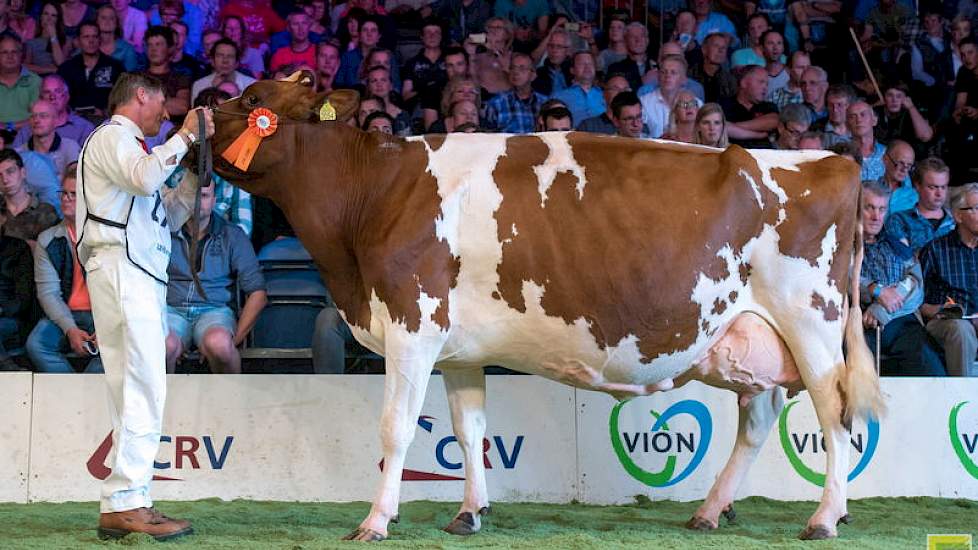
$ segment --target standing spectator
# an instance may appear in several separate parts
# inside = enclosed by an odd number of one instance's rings
[[[974,320],[943,318],[938,314],[944,305],[951,301],[961,306],[966,316],[978,312],[978,287],[975,283],[978,278],[978,184],[971,183],[962,187],[951,203],[951,209],[957,229],[927,244],[921,251],[921,263],[924,276],[925,299],[920,311],[927,323],[927,332],[943,347],[948,376],[977,376],[973,365],[978,351],[978,342]]]
[[[230,40],[225,38],[217,41],[212,47],[210,52],[212,73],[192,83],[191,100],[192,102],[203,89],[217,86],[224,82],[232,82],[240,92],[256,80],[238,71],[239,50],[236,44]]]
[[[137,52],[142,52],[144,40],[144,35],[148,27],[148,21],[145,13],[137,9],[131,9],[130,4],[131,0],[111,0],[111,7],[115,10],[119,24],[122,30],[122,38],[136,49]]]
[[[913,174],[913,184],[918,196],[917,204],[912,208],[891,213],[884,229],[885,238],[909,245],[915,253],[928,243],[954,230],[954,218],[945,205],[950,177],[949,167],[937,157],[929,157],[920,162]]]
[[[101,52],[99,48],[99,29],[95,23],[82,22],[79,29],[80,52],[59,67],[58,74],[64,79],[70,90],[70,106],[77,111],[84,111],[96,118],[103,118],[107,111],[109,94],[115,82],[125,70],[119,61]]]
[[[436,4],[435,13],[438,18],[445,21],[450,32],[450,38],[452,42],[463,43],[469,35],[482,33],[493,13],[492,3],[487,0],[443,0]]]
[[[611,112],[612,120],[618,136],[638,139],[643,137],[643,112],[641,103],[637,95],[628,89],[615,95],[611,102]]]
[[[45,315],[32,330],[25,345],[28,356],[37,371],[45,373],[70,373],[75,372],[63,354],[69,349],[82,357],[89,357],[89,350],[96,345],[94,321],[91,312],[91,303],[85,277],[76,255],[77,234],[75,228],[75,216],[76,186],[75,165],[71,167],[63,176],[60,200],[64,218],[63,222],[45,230],[38,235],[38,245],[34,250],[34,279],[36,283],[38,300]],[[85,373],[102,373],[101,358],[93,357],[87,364]]]
[[[541,43],[541,47],[546,51],[546,56],[537,72],[536,78],[533,82],[533,89],[545,96],[552,96],[570,85],[572,80],[571,67],[573,61],[570,53],[570,38],[567,32],[561,27],[554,27],[545,39]]]
[[[633,90],[637,90],[645,83],[647,74],[649,79],[655,76],[656,62],[648,58],[648,49],[649,45],[648,30],[642,23],[632,22],[625,27],[625,41],[628,52],[628,58],[612,64],[608,68],[608,74],[621,74],[627,78],[630,86]]]
[[[428,19],[422,22],[421,35],[423,49],[405,63],[401,76],[402,83],[401,94],[404,100],[415,104],[418,97],[423,97],[442,86],[446,81],[445,63],[442,54],[443,29],[439,21],[432,19]]]
[[[761,41],[761,36],[771,28],[770,21],[765,13],[756,12],[747,19],[747,34],[748,42],[746,47],[734,51],[731,58],[731,67],[736,67],[748,65],[764,65],[766,64]]]
[[[347,51],[341,57],[341,63],[336,82],[338,86],[346,88],[355,87],[359,82],[358,76],[361,70],[361,65],[371,50],[377,46],[381,39],[380,26],[376,18],[367,17],[360,23],[358,47]]]
[[[38,98],[41,80],[38,75],[27,70],[23,65],[23,44],[19,37],[12,33],[0,34],[0,124],[5,125],[5,129],[10,132],[27,124],[30,115],[29,110],[31,104]]]
[[[894,82],[884,88],[884,104],[877,109],[878,124],[875,128],[876,139],[883,143],[889,143],[896,138],[910,143],[917,152],[922,152],[925,143],[930,141],[934,136],[933,130],[926,118],[919,111],[909,95],[910,91],[906,84],[899,82]]]
[[[56,3],[48,2],[42,5],[40,13],[40,35],[25,42],[25,65],[28,69],[42,76],[56,72],[58,66],[66,60],[70,51],[70,44],[64,30],[64,25],[61,5]]]
[[[829,117],[821,124],[817,123],[815,127],[823,131],[823,143],[826,148],[830,147],[838,143],[851,141],[852,136],[847,123],[847,116],[849,105],[856,100],[855,92],[851,87],[845,84],[837,84],[829,87],[825,97],[826,107]]]
[[[801,76],[800,81],[803,102],[806,107],[808,107],[812,116],[812,124],[820,127],[824,126],[829,116],[829,112],[826,103],[826,95],[828,87],[828,76],[823,68],[816,66],[811,66],[804,71]]]
[[[535,121],[541,105],[546,99],[543,95],[533,90],[531,83],[536,75],[532,59],[528,54],[520,53],[514,53],[511,59],[509,77],[512,89],[493,96],[486,104],[486,130],[507,133],[523,134],[533,132],[535,128]]]
[[[662,139],[665,139],[687,143],[694,143],[696,138],[696,117],[701,103],[693,93],[687,90],[682,90],[677,94],[675,102],[670,112],[668,128]]]
[[[913,207],[917,202],[919,197],[910,180],[910,174],[913,170],[915,155],[913,148],[906,142],[899,140],[892,140],[883,156],[884,172],[879,181],[890,189],[891,193],[888,212],[899,212]]]
[[[340,66],[340,51],[337,45],[330,42],[321,42],[316,46],[317,56],[316,61],[317,91],[321,93],[325,92],[328,93],[333,91],[335,79]]]
[[[642,107],[643,120],[648,129],[650,138],[660,138],[668,128],[670,114],[673,108],[678,93],[685,83],[687,64],[683,57],[676,55],[669,55],[661,63],[658,77],[659,85],[653,92],[640,96]]]
[[[167,26],[173,31],[175,42],[171,59],[171,66],[175,72],[182,74],[190,78],[192,82],[206,75],[206,70],[202,64],[198,61],[186,50],[188,41],[188,28],[187,24],[181,21],[174,21]]]
[[[799,139],[804,133],[808,131],[811,121],[811,116],[810,111],[805,105],[794,103],[786,106],[780,113],[778,117],[778,123],[776,133],[776,137],[772,139],[774,149],[789,150],[795,150],[799,149]]]
[[[877,123],[877,117],[871,106],[863,100],[858,100],[849,105],[847,112],[847,125],[851,135],[851,139],[857,147],[862,160],[861,175],[861,180],[877,180],[883,176],[884,168],[883,157],[886,151],[885,146],[875,140],[874,129]]]
[[[923,301],[924,294],[920,266],[909,247],[901,243],[880,238],[889,199],[889,190],[875,182],[864,182],[862,197],[862,220],[864,239],[864,256],[859,285],[864,308],[863,321],[870,349],[876,349],[876,328],[882,328],[879,345],[883,357],[879,357],[882,375],[925,376],[943,376],[945,372],[938,355],[930,345],[925,331],[914,314]]]
[[[731,98],[737,93],[738,85],[737,81],[730,71],[725,67],[728,48],[725,35],[718,33],[707,36],[702,46],[703,57],[701,61],[691,66],[688,72],[689,77],[699,82],[704,87],[704,99],[708,102],[718,102],[722,100]]]
[[[56,105],[42,99],[35,102],[31,107],[30,128],[30,137],[26,143],[16,148],[18,152],[31,151],[44,155],[52,161],[56,169],[57,174],[63,174],[67,165],[77,160],[80,150],[80,145],[71,138],[62,138],[56,131],[58,116]]]
[[[0,200],[0,222],[4,227],[4,235],[24,240],[32,247],[41,231],[56,224],[59,218],[55,206],[39,200],[37,195],[29,190],[26,179],[27,175],[23,160],[18,153],[10,149],[0,150]]]
[[[777,30],[767,30],[761,38],[762,48],[765,59],[765,67],[767,71],[768,79],[768,91],[767,100],[772,101],[773,96],[776,91],[785,87],[789,84],[790,78],[789,72],[782,61],[785,49],[783,36]]]
[[[248,72],[253,78],[262,78],[265,72],[264,52],[267,51],[267,44],[261,44],[255,47],[249,42],[244,20],[241,16],[229,15],[224,18],[221,30],[223,37],[231,40],[237,45],[239,54],[239,66]],[[209,54],[213,45],[208,46],[205,42],[203,50]]]
[[[716,103],[706,103],[697,112],[695,123],[695,134],[694,143],[713,147],[726,148],[729,143],[726,126],[726,121],[722,107]]]
[[[144,34],[146,43],[145,49],[148,66],[143,72],[158,79],[163,83],[166,99],[165,107],[169,115],[178,121],[182,121],[190,106],[190,91],[191,81],[189,77],[174,70],[171,64],[172,54],[175,43],[174,33],[170,28],[161,26],[153,26]]]
[[[597,68],[599,73],[606,76],[611,65],[628,57],[628,49],[626,44],[625,35],[626,22],[624,18],[612,16],[609,20],[606,34],[607,36],[607,47],[600,51],[597,60]]]
[[[193,218],[171,233],[172,242],[166,295],[168,335],[166,339],[167,372],[173,373],[178,358],[195,343],[206,359],[212,372],[237,374],[241,372],[240,355],[237,348],[242,345],[267,301],[264,279],[252,246],[247,237],[237,226],[228,223],[212,212],[215,203],[214,186],[200,189],[200,220],[195,228]],[[199,279],[205,294],[200,296],[195,290],[190,255],[190,242],[195,236],[199,239],[200,259]],[[237,321],[229,305],[235,300],[234,289],[246,294],[246,298]]]
[[[608,77],[604,84],[603,93],[604,102],[608,106],[603,114],[583,120],[577,126],[577,130],[581,131],[611,135],[617,134],[618,130],[614,122],[614,117],[611,106],[614,99],[619,93],[626,91],[632,91],[626,78],[621,75],[616,74]]]
[[[738,33],[732,22],[723,14],[713,11],[713,0],[692,0],[691,5],[697,22],[695,37],[696,41],[701,44],[704,44],[708,36],[715,33],[720,33],[726,36],[728,42],[728,46],[735,48],[739,47],[740,41],[738,37]]]
[[[775,129],[778,123],[777,107],[772,103],[765,101],[768,79],[767,70],[759,66],[747,66],[742,69],[737,93],[735,97],[719,101],[728,120],[727,130],[732,142],[748,148],[755,147],[762,148],[769,147],[768,135]]]
[[[117,13],[111,5],[104,5],[97,10],[96,22],[99,28],[99,48],[101,52],[119,61],[128,73],[136,69],[138,62],[136,49],[128,42],[122,38],[122,32]]]
[[[272,54],[269,67],[272,72],[276,71],[282,66],[291,64],[308,66],[310,68],[316,67],[315,46],[310,40],[311,19],[305,11],[298,9],[289,14],[287,20],[287,30],[290,37],[289,46],[280,48]]]
[[[552,97],[561,100],[571,111],[573,120],[583,121],[594,116],[598,116],[606,110],[603,96],[601,90],[593,85],[596,74],[593,54],[587,50],[577,52],[572,59],[571,73],[573,77],[572,83],[566,88],[553,94]]]
[[[800,103],[803,101],[801,85],[801,81],[803,73],[811,65],[809,55],[803,51],[796,51],[791,55],[788,68],[786,72],[788,76],[788,81],[783,87],[772,90],[769,75],[769,88],[768,93],[770,97],[770,101],[776,105],[779,110],[783,109],[786,105],[794,103]]]
[[[55,132],[63,139],[70,139],[81,145],[92,131],[94,127],[92,123],[72,112],[69,107],[70,96],[68,86],[61,76],[54,74],[42,78],[40,93],[40,99],[53,105],[55,109]],[[14,141],[14,146],[21,146],[28,142],[32,134],[30,125],[25,125],[19,131]]]

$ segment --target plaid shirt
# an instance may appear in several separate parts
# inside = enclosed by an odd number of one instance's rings
[[[788,90],[787,85],[774,91],[771,97],[771,101],[776,105],[779,111],[783,110],[785,106],[795,103],[802,103],[803,97],[800,89],[796,92],[792,92]]]
[[[889,239],[896,241],[902,240],[909,244],[915,252],[933,240],[949,233],[954,229],[955,223],[950,211],[945,208],[943,217],[936,229],[930,219],[923,218],[916,207],[911,209],[897,212],[890,215],[887,219],[882,233]]]
[[[924,296],[920,283],[921,277],[919,264],[910,249],[901,243],[884,238],[880,238],[873,242],[864,242],[864,255],[860,279],[860,295],[864,304],[874,303],[874,315],[885,323],[892,319],[913,313],[921,304]],[[903,307],[891,314],[879,308],[882,307],[875,304],[869,289],[874,282],[887,288],[899,284],[898,291],[904,299]]]
[[[212,183],[215,187],[215,195],[216,199],[214,211],[228,221],[239,226],[250,238],[253,228],[253,215],[252,200],[249,193],[233,185],[214,173],[212,177]],[[167,180],[166,185],[172,188],[177,187],[184,175],[185,167],[179,166]]]
[[[509,90],[492,97],[487,103],[486,128],[491,131],[520,134],[530,133],[534,132],[536,119],[540,106],[547,99],[541,94],[534,91],[527,100],[522,100],[517,97],[515,90]]]
[[[924,276],[925,302],[929,304],[944,304],[949,297],[963,306],[966,314],[974,313],[978,307],[978,249],[972,249],[964,245],[957,231],[954,231],[933,241],[922,249],[921,260]]]

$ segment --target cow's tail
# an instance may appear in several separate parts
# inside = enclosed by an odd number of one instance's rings
[[[866,342],[862,320],[862,311],[860,305],[860,277],[864,251],[861,215],[858,208],[854,247],[855,251],[853,269],[851,270],[850,293],[851,301],[845,327],[846,367],[844,375],[839,380],[844,398],[843,421],[849,427],[854,418],[881,418],[886,409],[885,401],[881,391],[874,358]],[[861,205],[861,189],[858,204]]]

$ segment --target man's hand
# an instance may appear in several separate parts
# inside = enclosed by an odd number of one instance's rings
[[[892,313],[900,309],[903,305],[903,299],[895,288],[891,287],[884,287],[878,299],[879,303],[885,308],[887,312]]]
[[[902,102],[902,107],[908,111],[913,109],[914,108],[914,104],[911,97],[909,95],[905,95]]]
[[[868,310],[863,313],[863,323],[865,328],[870,329],[876,328],[879,324],[879,320],[872,314],[870,310]]]
[[[76,327],[68,330],[66,336],[72,351],[82,356],[87,356],[89,355],[84,346],[84,342],[89,341],[94,341],[94,336]]]
[[[214,135],[215,129],[211,109],[200,107],[192,109],[188,112],[185,118],[184,123],[180,131],[183,132],[189,132],[199,139],[202,134],[209,138]],[[205,127],[203,133],[199,126],[197,112],[203,112],[204,116]]]

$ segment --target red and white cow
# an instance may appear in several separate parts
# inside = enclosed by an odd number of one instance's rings
[[[263,106],[281,117],[277,131],[263,141],[246,172],[218,159],[214,168],[229,181],[278,203],[318,265],[356,339],[387,358],[381,434],[385,467],[371,511],[350,538],[373,541],[387,537],[389,522],[397,516],[402,471],[433,366],[443,371],[455,433],[463,451],[466,480],[461,511],[446,529],[457,534],[476,533],[489,506],[481,448],[485,429],[483,365],[496,364],[624,398],[670,389],[694,378],[732,390],[741,396],[739,432],[731,458],[689,527],[716,528],[720,514],[730,508],[737,488],[783,406],[782,387],[809,390],[825,437],[827,471],[823,497],[802,538],[835,537],[837,522],[846,520],[847,424],[855,415],[878,415],[883,407],[872,359],[864,340],[851,269],[858,268],[861,251],[858,220],[859,168],[852,162],[826,153],[725,150],[577,133],[546,133],[533,135],[461,134],[405,139],[358,131],[341,122],[356,111],[357,95],[340,91],[327,96],[340,121],[319,122],[320,109],[327,97],[294,78],[288,82],[256,82],[215,114],[214,151],[221,152],[246,129],[248,113]]]

